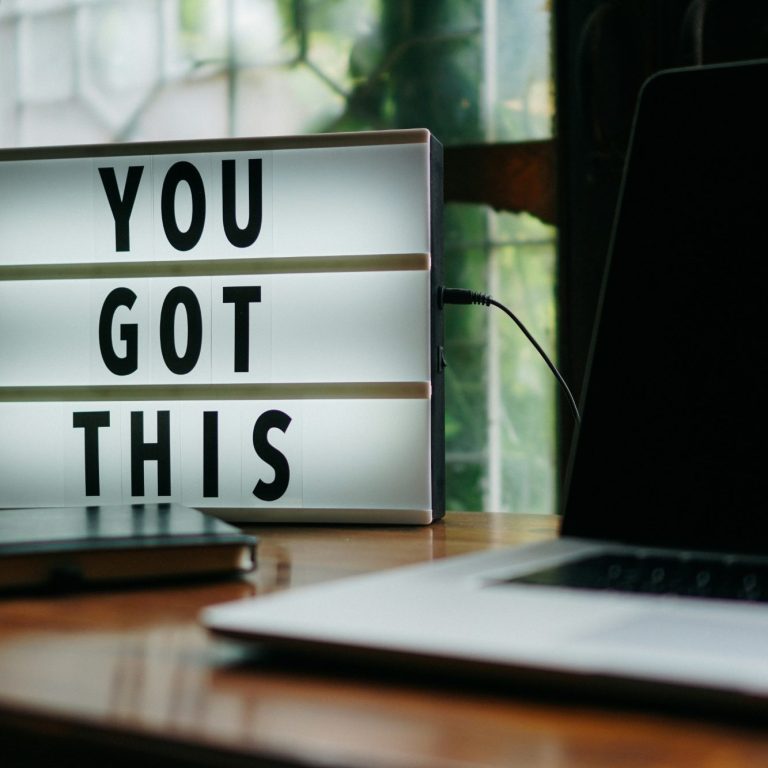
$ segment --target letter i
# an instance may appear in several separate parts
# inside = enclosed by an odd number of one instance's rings
[[[218,486],[219,469],[218,442],[218,411],[205,411],[203,415],[203,496],[207,498],[212,497],[218,497],[219,493]]]

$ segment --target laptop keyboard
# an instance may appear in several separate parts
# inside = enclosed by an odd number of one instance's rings
[[[605,554],[569,562],[544,570],[507,580],[505,583],[520,583],[547,586],[553,586],[659,595],[673,595],[731,600],[768,602],[768,564],[721,559],[666,556],[648,556],[628,554],[614,555]]]

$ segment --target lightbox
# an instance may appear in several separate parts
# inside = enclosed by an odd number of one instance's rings
[[[6,150],[0,152],[0,505],[9,507],[177,501],[237,521],[427,523],[444,514],[444,406],[441,364],[442,330],[436,298],[441,272],[442,149],[426,130],[296,137]]]

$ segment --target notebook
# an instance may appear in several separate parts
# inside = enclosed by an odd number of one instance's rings
[[[113,585],[127,582],[172,580],[241,574],[254,567],[256,540],[233,526],[197,510],[175,503],[105,506],[0,509],[0,594],[22,590],[46,590],[65,591],[98,585]]]
[[[529,681],[639,696],[764,707],[768,702],[768,559],[768,474],[766,470],[768,327],[768,118],[761,102],[768,85],[768,61],[662,72],[646,84],[640,97],[616,218],[578,431],[563,494],[564,516],[560,539],[515,550],[486,552],[210,608],[201,617],[213,632],[314,653],[337,653],[492,676],[494,680]]]

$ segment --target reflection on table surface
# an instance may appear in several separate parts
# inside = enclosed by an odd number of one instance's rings
[[[359,766],[484,765],[543,767],[768,765],[768,735],[729,723],[705,722],[674,715],[567,702],[532,697],[529,693],[409,675],[337,667],[276,664],[257,649],[209,637],[195,620],[203,606],[355,574],[488,548],[552,538],[557,528],[556,518],[451,513],[445,521],[425,528],[299,527],[261,526],[248,530],[260,536],[259,570],[239,580],[96,592],[53,597],[19,597],[0,600],[0,730],[66,741],[82,748],[158,751],[177,760],[219,761],[223,756],[283,764]]]

